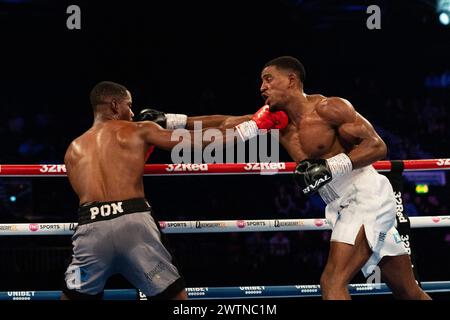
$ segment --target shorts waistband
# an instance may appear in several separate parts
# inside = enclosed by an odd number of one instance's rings
[[[116,201],[100,202],[96,201],[81,205],[78,210],[78,225],[86,224],[98,221],[107,220],[113,219],[125,214],[129,214],[138,212],[142,212],[151,211],[151,206],[145,198],[135,198],[126,200]]]

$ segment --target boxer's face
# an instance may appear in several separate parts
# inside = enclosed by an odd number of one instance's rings
[[[117,100],[117,109],[118,117],[117,115],[118,120],[121,120],[132,121],[134,114],[131,109],[132,105],[132,99],[131,95],[129,91],[127,91],[127,95],[125,98]]]
[[[288,91],[290,83],[289,77],[287,72],[279,69],[275,66],[269,66],[264,68],[261,74],[262,83],[260,90],[263,98],[266,104],[269,104],[270,108],[270,111],[272,111],[284,109],[284,107],[287,103],[288,95]]]

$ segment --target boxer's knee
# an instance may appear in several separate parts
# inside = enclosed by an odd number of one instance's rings
[[[337,272],[333,272],[336,270],[331,267],[327,267],[324,271],[321,276],[320,281],[321,290],[324,291],[332,290],[337,289],[341,290],[347,288],[348,283],[348,279]]]
[[[320,281],[321,291],[323,299],[328,300],[340,300],[345,299],[343,300],[351,299],[348,291],[348,284],[344,278],[339,276],[338,274],[334,274],[328,271],[324,271],[321,277]]]

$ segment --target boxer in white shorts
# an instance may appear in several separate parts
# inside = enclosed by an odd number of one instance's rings
[[[418,286],[413,274],[410,259],[398,237],[395,227],[395,209],[394,194],[388,180],[373,169],[371,164],[385,157],[387,152],[385,144],[368,121],[359,114],[347,100],[335,97],[326,97],[319,94],[309,95],[304,93],[305,68],[295,57],[285,56],[270,60],[264,67],[261,74],[261,93],[272,111],[282,110],[288,114],[289,124],[285,129],[280,131],[280,142],[290,155],[298,164],[294,174],[295,179],[305,196],[318,191],[327,203],[326,216],[333,228],[328,260],[320,281],[323,299],[350,299],[348,285],[360,269],[367,275],[376,264],[380,267],[382,278],[392,290],[395,297],[403,299],[427,299],[431,298]]]

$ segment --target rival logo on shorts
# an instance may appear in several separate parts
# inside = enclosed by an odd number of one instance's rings
[[[91,220],[95,220],[98,214],[99,214],[104,217],[106,217],[110,215],[114,215],[118,213],[123,213],[124,211],[122,207],[123,202],[118,202],[114,203],[106,204],[99,206],[101,207],[92,207],[90,208],[91,216]]]

